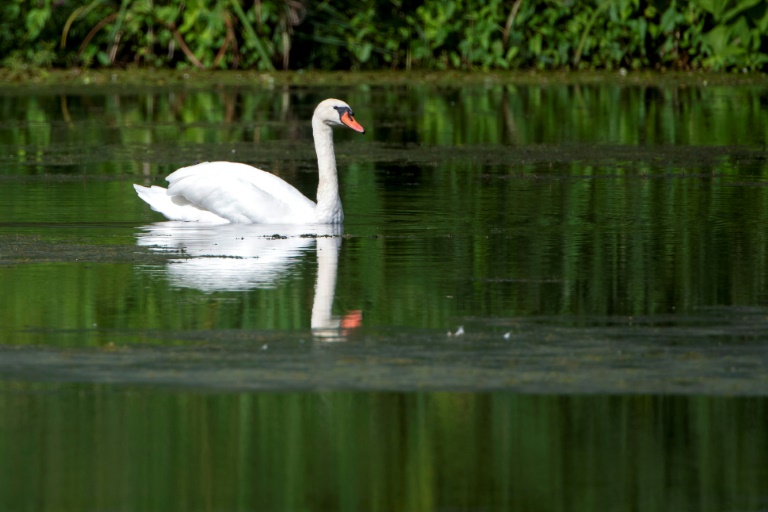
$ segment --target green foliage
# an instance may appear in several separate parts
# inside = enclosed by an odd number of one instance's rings
[[[8,0],[0,9],[0,53],[3,65],[12,67],[87,66],[120,66],[135,65],[178,68],[233,69],[504,69],[534,68],[539,69],[669,69],[768,70],[768,2],[755,0],[514,0],[374,0],[310,2],[306,0],[190,0],[183,2],[167,0]]]
[[[715,22],[714,27],[701,37],[704,56],[704,66],[715,69],[724,69],[734,67],[742,67],[748,69],[764,69],[768,61],[768,54],[765,50],[768,31],[768,4],[760,0],[723,1],[707,0],[696,0],[697,4],[710,15]]]

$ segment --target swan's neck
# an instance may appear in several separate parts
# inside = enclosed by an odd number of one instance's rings
[[[317,195],[316,218],[317,223],[341,223],[343,219],[343,212],[339,195],[338,180],[333,142],[332,128],[314,117],[312,122],[315,146],[318,162],[319,179]]]

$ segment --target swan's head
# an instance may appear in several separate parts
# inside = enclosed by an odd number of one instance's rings
[[[354,115],[350,106],[346,103],[337,99],[326,99],[317,106],[314,112],[314,118],[330,126],[338,126],[343,125],[348,127],[359,133],[365,133],[364,128],[354,119]]]

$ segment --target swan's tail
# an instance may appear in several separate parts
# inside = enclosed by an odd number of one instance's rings
[[[170,220],[192,222],[225,223],[228,221],[208,211],[201,209],[179,196],[171,196],[167,194],[167,189],[157,186],[145,187],[140,185],[134,184],[135,189],[140,198],[148,204],[153,210],[162,214]]]

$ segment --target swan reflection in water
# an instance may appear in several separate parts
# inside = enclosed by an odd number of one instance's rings
[[[138,236],[138,245],[164,252],[180,253],[183,257],[169,261],[166,265],[167,276],[172,286],[197,289],[208,293],[218,291],[244,291],[252,289],[268,289],[277,287],[281,276],[299,262],[301,257],[315,246],[318,266],[311,320],[312,336],[327,341],[343,341],[350,329],[359,326],[362,316],[360,311],[351,311],[342,319],[332,315],[338,264],[338,254],[342,239],[341,227],[332,225],[286,226],[251,224],[202,224],[170,221],[144,226]]]

